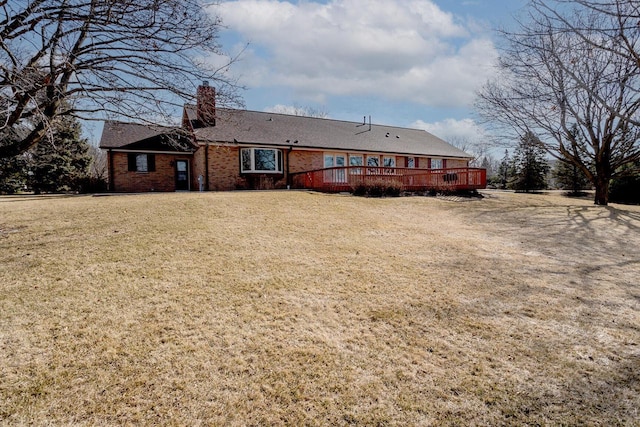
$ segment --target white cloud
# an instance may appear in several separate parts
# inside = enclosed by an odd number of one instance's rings
[[[413,123],[410,127],[425,130],[447,141],[475,143],[485,142],[487,138],[486,134],[483,128],[477,124],[474,120],[468,118],[460,120],[450,118],[439,122],[429,123],[419,120]]]
[[[238,0],[223,2],[215,11],[221,15],[224,24],[250,43],[250,49],[235,67],[248,87],[281,86],[290,87],[310,100],[329,95],[353,96],[358,95],[382,96],[388,99],[410,101],[433,106],[453,106],[468,105],[474,97],[474,91],[489,76],[490,66],[496,56],[495,46],[487,39],[475,38],[464,25],[429,0],[390,1],[386,0],[332,0],[324,4],[304,0],[296,4],[273,0]]]
[[[301,116],[324,118],[329,118],[329,114],[325,109],[306,106],[294,105],[289,105],[278,104],[271,106],[264,109],[265,112],[290,115]]]

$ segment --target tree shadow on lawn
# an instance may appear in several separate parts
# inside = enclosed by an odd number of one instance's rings
[[[542,198],[535,200],[535,204],[511,204],[507,201],[491,208],[477,211],[469,211],[473,222],[481,226],[485,224],[487,229],[521,244],[561,260],[573,261],[578,260],[588,260],[593,257],[592,261],[597,263],[610,258],[617,253],[623,253],[627,256],[635,257],[635,248],[640,247],[640,212],[609,206],[593,206],[559,203]]]

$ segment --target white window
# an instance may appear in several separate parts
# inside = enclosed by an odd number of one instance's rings
[[[379,156],[367,156],[366,160],[367,164],[370,168],[367,169],[367,174],[380,174],[381,172],[379,168],[380,164],[380,160]]]
[[[443,160],[441,159],[431,159],[431,169],[442,169],[443,167]]]
[[[345,154],[324,153],[324,168],[337,168],[325,171],[324,178],[325,182],[346,182],[346,176],[344,167],[346,166],[346,158]]]
[[[396,162],[396,158],[394,157],[383,157],[383,165],[385,168],[384,173],[387,174],[392,174],[396,171],[392,168],[395,168]]]
[[[136,157],[136,170],[139,172],[148,172],[148,166],[147,155],[145,154],[138,154]]]
[[[280,150],[267,148],[243,148],[241,151],[241,172],[246,173],[282,173],[283,165],[282,153]]]
[[[361,155],[350,155],[349,158],[349,165],[353,167],[363,166],[363,156]],[[362,169],[360,168],[351,168],[350,170],[352,174],[360,174],[362,173]]]
[[[415,158],[413,157],[407,157],[407,168],[415,168]]]
[[[329,168],[334,166],[334,155],[332,154],[325,154],[324,157],[324,166],[325,168]]]

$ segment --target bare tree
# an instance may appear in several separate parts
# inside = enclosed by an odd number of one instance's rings
[[[526,18],[521,20],[516,30],[503,32],[504,44],[500,58],[498,76],[479,91],[476,107],[479,113],[506,136],[515,137],[533,133],[539,136],[542,147],[555,158],[567,160],[579,167],[596,188],[595,204],[608,205],[610,181],[623,166],[634,162],[640,158],[640,128],[637,123],[640,98],[638,91],[640,74],[640,63],[620,54],[626,43],[621,37],[606,37],[612,18],[577,2],[559,1],[566,7],[541,0],[534,0]]]
[[[605,50],[624,61],[633,62],[640,66],[640,30],[638,23],[640,16],[640,2],[636,0],[557,0],[553,1],[543,0],[531,0],[531,7],[538,13],[545,17],[547,25],[557,32],[569,32],[583,43],[596,49]],[[587,82],[581,80],[580,75],[574,74],[570,68],[563,70],[568,73],[586,90],[601,103],[617,114],[623,113],[615,110],[615,106],[607,104],[607,100],[596,91],[592,91]],[[640,126],[640,118],[631,116],[622,118],[631,121],[635,126]],[[571,13],[567,14],[565,8],[578,7]],[[639,92],[640,88],[631,86],[629,90]],[[631,72],[636,74],[637,70]]]
[[[301,106],[297,104],[291,106],[281,105],[279,104],[275,106],[270,108],[269,112],[280,114],[284,114],[298,116],[318,118],[329,118],[329,112],[322,108],[317,108],[306,106]]]
[[[194,95],[196,86],[203,80],[213,81],[218,88],[222,103],[236,101],[235,83],[225,73],[233,60],[222,53],[217,37],[221,22],[210,14],[216,4],[205,5],[198,0],[0,0],[0,136],[16,128],[27,129],[26,136],[14,143],[0,143],[0,158],[26,151],[47,135],[55,118],[59,116],[72,116],[83,119],[117,117],[156,122],[175,115],[175,108]]]
[[[459,149],[473,156],[473,158],[469,163],[471,167],[481,167],[482,160],[492,156],[490,156],[490,144],[484,140],[473,139],[467,136],[455,135],[447,138],[447,142]]]
[[[108,177],[107,174],[107,157],[106,153],[95,145],[90,144],[89,147],[88,154],[92,157],[92,161],[90,167],[89,173],[90,177],[99,180],[106,182]]]

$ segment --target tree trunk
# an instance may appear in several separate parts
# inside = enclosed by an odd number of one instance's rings
[[[610,177],[604,174],[598,173],[596,177],[595,184],[595,196],[594,203],[597,205],[608,206],[609,196]]]

